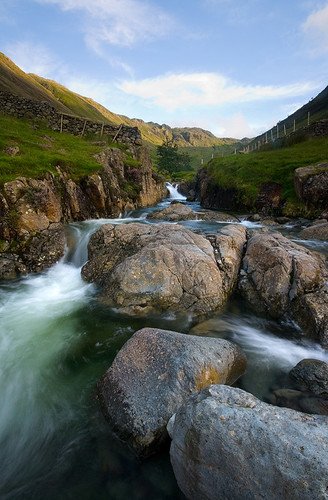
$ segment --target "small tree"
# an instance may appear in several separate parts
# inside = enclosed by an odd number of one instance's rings
[[[191,160],[190,156],[186,153],[179,153],[177,144],[175,143],[173,139],[166,139],[163,144],[157,147],[157,164],[159,171],[172,175],[177,172],[185,171],[189,171],[192,169],[191,164]]]

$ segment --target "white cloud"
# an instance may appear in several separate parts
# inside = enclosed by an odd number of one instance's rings
[[[226,104],[257,101],[288,97],[293,96],[302,95],[318,87],[318,86],[310,82],[299,83],[279,86],[271,86],[249,85],[241,84],[230,80],[224,76],[217,73],[181,73],[177,74],[168,74],[152,78],[140,80],[125,80],[119,84],[119,88],[125,93],[139,97],[150,104],[154,104],[168,110],[173,111],[182,108],[206,106],[217,106]]]
[[[100,47],[103,43],[108,44],[127,46],[133,45],[137,42],[159,38],[165,35],[171,30],[174,25],[174,21],[165,11],[149,2],[142,0],[37,0],[39,3],[56,4],[64,11],[76,11],[81,12],[84,16],[84,25],[85,39],[88,46],[99,53]]]
[[[309,15],[302,27],[304,32],[309,36],[313,45],[313,50],[315,54],[320,54],[328,52],[328,2],[325,6],[314,12]]]
[[[253,137],[256,133],[256,128],[249,123],[244,115],[240,113],[238,113],[226,118],[218,119],[217,123],[212,129],[215,134],[222,137],[231,137],[238,138],[249,137]]]
[[[63,66],[47,48],[40,44],[29,41],[20,41],[13,44],[8,44],[5,48],[6,53],[20,68],[29,73],[33,73],[46,78],[50,78],[59,73],[63,70]]]

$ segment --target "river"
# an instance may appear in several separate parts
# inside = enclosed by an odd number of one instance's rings
[[[80,274],[81,267],[87,258],[87,245],[90,235],[103,223],[125,224],[138,221],[146,224],[145,215],[154,208],[135,211],[125,218],[90,221],[70,225],[66,256],[48,271],[13,282],[0,284],[0,496],[1,500],[18,499],[148,499],[156,500],[183,498],[177,487],[171,468],[167,451],[146,461],[140,461],[119,441],[112,435],[99,411],[95,395],[95,383],[110,365],[117,352],[134,331],[144,326],[158,326],[187,333],[192,326],[169,316],[134,319],[122,317],[96,303],[94,286],[84,283]],[[239,344],[248,356],[248,371],[239,382],[239,386],[266,400],[274,385],[281,383],[288,372],[297,362],[306,357],[328,360],[328,353],[315,344],[301,338],[294,324],[280,324],[254,315],[240,302],[233,300],[227,312],[213,317],[207,324],[194,327],[193,333],[227,338]],[[225,224],[186,220],[185,226],[206,232],[212,232]],[[307,241],[305,245],[327,252],[327,244]],[[182,199],[172,186],[171,197],[158,205],[163,208],[174,198]],[[282,232],[297,240],[294,228],[286,226]],[[241,221],[245,225],[258,226],[247,221]],[[193,208],[201,209],[196,203],[190,203]]]

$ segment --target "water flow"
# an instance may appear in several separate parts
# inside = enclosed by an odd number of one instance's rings
[[[177,183],[175,184],[174,185],[168,182],[166,182],[166,186],[170,194],[169,198],[172,200],[186,200],[186,197],[179,193],[178,189],[178,185]]]

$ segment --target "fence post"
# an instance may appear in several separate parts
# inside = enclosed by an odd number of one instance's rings
[[[310,112],[308,112],[307,123],[309,127],[310,124]]]
[[[101,132],[100,133],[100,137],[104,136],[103,135],[104,125],[104,123],[102,123]]]
[[[84,123],[83,128],[81,133],[81,137],[83,137],[85,131],[87,120],[85,120]]]
[[[286,126],[284,123],[284,135],[286,136],[287,135],[286,132]]]
[[[294,118],[293,128],[293,132],[297,131],[296,130],[296,121]]]
[[[271,142],[273,142],[273,129],[271,129]]]
[[[277,140],[279,137],[279,128],[278,123],[276,127],[277,129]]]
[[[63,129],[63,114],[61,114],[60,123],[60,133],[62,133]]]

